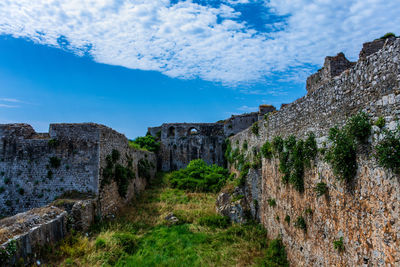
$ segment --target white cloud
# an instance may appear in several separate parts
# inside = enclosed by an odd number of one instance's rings
[[[14,98],[0,98],[0,101],[6,102],[17,103],[21,103],[23,102],[19,100]]]
[[[137,69],[159,71],[169,76],[183,78],[198,78],[231,84],[249,83],[267,78],[273,73],[291,70],[289,80],[296,80],[296,71],[308,65],[322,65],[324,57],[342,51],[355,60],[363,42],[371,40],[389,31],[400,33],[400,5],[395,0],[320,0],[316,1],[300,0],[269,0],[264,3],[277,14],[288,15],[287,21],[269,25],[268,28],[285,29],[277,32],[261,33],[247,27],[247,23],[236,21],[240,14],[234,8],[235,4],[249,2],[245,0],[228,0],[217,8],[199,5],[189,1],[180,2],[173,5],[167,0],[68,0],[1,0],[0,5],[0,34],[10,34],[16,37],[26,37],[37,43],[66,48],[79,55],[89,53],[97,62]],[[307,76],[302,72],[301,77]]]
[[[20,107],[15,105],[1,104],[0,102],[0,108],[17,108]]]

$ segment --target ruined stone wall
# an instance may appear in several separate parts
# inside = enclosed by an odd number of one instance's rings
[[[319,156],[313,164],[312,168],[306,171],[304,179],[305,191],[301,194],[290,186],[286,186],[282,183],[276,159],[269,160],[263,159],[260,177],[254,172],[246,178],[247,203],[252,203],[255,197],[258,207],[259,218],[271,237],[275,238],[280,235],[287,249],[289,259],[294,266],[400,266],[400,178],[389,170],[379,167],[370,150],[361,150],[357,155],[358,169],[351,191],[332,174],[331,167]],[[260,126],[259,137],[248,129],[230,138],[233,149],[238,147],[247,157],[250,162],[254,159],[253,154],[267,141],[278,135],[285,138],[291,135],[304,139],[309,131],[315,132],[319,148],[326,139],[329,129],[336,125],[343,126],[348,117],[360,111],[365,111],[373,122],[382,115],[386,120],[386,129],[393,129],[397,127],[400,114],[400,39],[396,39],[376,53],[360,59],[354,66],[328,81],[305,96],[288,105],[278,112],[270,115],[267,120],[259,122]],[[328,196],[318,198],[313,189],[320,180],[328,185]],[[374,147],[382,136],[381,130],[374,125],[374,132],[369,141],[370,147]],[[294,227],[293,223],[299,215],[306,219],[307,232]],[[343,236],[345,251],[339,252],[333,249],[333,242]],[[252,193],[254,185],[261,184],[261,192]],[[267,204],[269,198],[276,199],[276,206],[272,207]],[[289,224],[283,220],[288,215],[292,219]],[[243,142],[248,142],[248,149],[244,151]],[[305,213],[305,208],[311,208],[312,214]],[[229,167],[235,171],[233,166]]]
[[[132,167],[137,174],[137,161],[145,156],[155,166],[155,154],[148,152],[138,151],[129,147],[128,141],[125,136],[105,126],[91,123],[81,124],[51,124],[48,134],[37,134],[29,124],[8,124],[0,125],[0,212],[3,217],[46,205],[61,195],[74,191],[85,193],[94,197],[100,194],[100,206],[105,214],[126,202],[139,190],[144,189],[145,181],[137,175],[128,189],[128,195],[126,200],[119,199],[112,184],[107,188],[100,188],[101,182],[101,172],[105,164],[105,158],[114,148],[121,152],[121,162],[127,165],[128,156],[132,163]],[[157,168],[152,168],[151,172],[153,176]]]
[[[104,178],[103,174],[104,170],[107,166],[106,157],[112,154],[112,150],[116,150],[120,153],[120,158],[117,163],[118,163],[125,167],[130,168],[134,171],[135,177],[129,184],[126,197],[121,197],[118,191],[118,187],[116,181],[112,180],[110,185],[100,186],[99,199],[99,204],[101,213],[103,216],[114,215],[120,208],[128,203],[138,194],[146,188],[149,178],[141,177],[138,170],[138,162],[143,159],[150,163],[149,171],[151,178],[154,178],[157,170],[156,166],[157,163],[155,154],[151,152],[138,150],[130,147],[127,139],[124,135],[110,129],[103,129],[100,133],[100,151],[99,155],[100,169],[101,174],[99,178],[99,184],[101,185]]]
[[[98,171],[99,137],[95,125],[89,124],[72,125],[66,124],[50,125],[49,135],[37,135],[29,124],[9,124],[0,126],[0,186],[1,190],[0,199],[1,215],[7,215],[14,214],[47,204],[67,191],[76,191],[96,194],[98,186],[97,181]],[[51,164],[51,158],[60,163],[55,166]]]
[[[148,128],[148,133],[156,138],[160,142],[161,146],[158,156],[158,167],[164,171],[168,171],[180,169],[186,167],[191,160],[196,159],[202,159],[208,164],[216,164],[221,166],[225,166],[224,155],[224,143],[225,139],[246,129],[260,119],[264,118],[265,114],[276,110],[272,105],[260,105],[258,112],[249,113],[238,115],[233,115],[228,119],[214,123],[166,123],[161,126]]]
[[[156,128],[156,130],[149,128],[150,133],[158,132],[161,128],[160,136],[161,146],[158,155],[161,166],[161,170],[166,171],[175,170],[186,167],[189,162],[194,159],[202,159],[209,164],[213,164],[224,165],[223,148],[225,139],[223,123],[168,123]]]

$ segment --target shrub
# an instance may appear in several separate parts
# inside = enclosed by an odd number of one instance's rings
[[[119,164],[118,163],[115,167],[115,172],[114,177],[118,187],[118,192],[121,197],[125,198],[127,193],[128,185],[129,187],[129,182],[135,178],[135,175],[131,169],[127,168]]]
[[[313,213],[312,209],[309,207],[305,209],[304,213],[307,215],[312,215]]]
[[[277,266],[284,267],[289,267],[289,263],[287,259],[286,251],[281,239],[274,239],[269,242],[264,262],[263,261],[262,266],[269,267],[279,267]]]
[[[248,142],[246,139],[243,143],[242,147],[245,152],[248,148]]]
[[[222,187],[225,183],[228,178],[229,174],[228,170],[223,168],[216,165],[207,165],[204,161],[200,159],[196,159],[191,161],[188,166],[184,169],[172,172],[170,176],[169,181],[172,187],[191,191],[212,192],[218,192]]]
[[[115,240],[116,240],[118,245],[121,246],[124,251],[125,252],[129,254],[133,254],[136,250],[138,246],[138,243],[134,235],[130,233],[116,233],[111,237]]]
[[[106,246],[106,242],[103,238],[97,237],[95,243],[95,248],[98,249],[105,248]]]
[[[306,161],[305,163],[309,166],[310,164],[310,160],[312,160],[316,157],[318,150],[314,132],[310,132],[307,137],[304,143],[304,157]]]
[[[396,131],[385,131],[385,135],[383,139],[379,142],[375,148],[376,151],[374,155],[380,165],[385,168],[392,169],[395,173],[400,174],[400,131],[398,130]]]
[[[4,178],[4,184],[8,185],[9,184],[11,183],[11,179],[9,178]]]
[[[276,206],[276,201],[273,197],[272,200],[270,197],[267,201],[269,206],[274,207]]]
[[[394,34],[395,33],[389,32],[387,33],[381,37],[379,38],[382,39],[386,39],[392,37],[396,37],[396,35]]]
[[[200,218],[199,220],[199,224],[202,226],[207,226],[213,228],[227,228],[230,224],[230,218],[226,216],[216,215],[208,215],[210,216],[205,216]]]
[[[119,160],[120,156],[120,152],[118,150],[114,149],[113,148],[111,155],[111,159],[113,163],[115,163]]]
[[[253,123],[253,124],[251,128],[252,133],[257,136],[259,136],[259,127],[258,122],[257,122]]]
[[[230,140],[227,138],[225,141],[225,147],[224,156],[226,161],[231,164],[234,162],[234,158],[232,152],[232,148]]]
[[[267,140],[261,148],[261,152],[264,158],[269,159],[271,159],[273,154],[272,146],[270,142],[268,141]]]
[[[54,178],[53,177],[53,172],[50,170],[48,170],[47,174],[47,178],[50,179]]]
[[[304,218],[301,216],[297,217],[297,218],[294,225],[295,225],[295,227],[303,230],[304,231],[308,230],[307,229],[306,223]]]
[[[150,135],[147,135],[143,137],[138,137],[133,140],[129,142],[130,146],[132,147],[157,153],[159,151],[160,147],[160,142],[157,142],[155,137],[154,137]]]
[[[17,190],[20,195],[24,195],[25,192],[23,188],[18,188]]]
[[[2,185],[0,188],[0,194],[4,192],[5,190],[5,189]]]
[[[339,129],[338,127],[330,128],[329,135],[329,139],[332,143],[331,148],[327,151],[325,159],[332,165],[333,172],[339,179],[344,180],[348,182],[352,180],[356,174],[357,169],[356,154],[356,149],[355,144],[353,138],[349,135],[345,129]]]
[[[59,168],[61,164],[61,159],[60,159],[56,157],[50,157],[49,161],[49,165],[53,168]]]
[[[246,163],[244,163],[242,168],[241,169],[240,173],[239,178],[236,185],[239,186],[243,186],[245,185],[247,176],[250,169],[250,165],[247,161]]]
[[[371,133],[371,127],[372,129],[371,123],[367,114],[363,112],[359,112],[359,113],[349,118],[349,119],[346,126],[349,134],[354,137],[360,142],[362,143],[366,143]]]
[[[290,224],[290,221],[291,219],[289,215],[286,215],[284,221],[289,224]]]
[[[328,190],[328,189],[327,185],[323,182],[319,182],[319,184],[318,182],[314,188],[315,193],[316,191],[317,197],[318,197],[322,196],[326,194],[327,194]]]
[[[251,168],[254,169],[260,169],[262,167],[261,154],[256,154],[258,155],[254,156],[254,159],[251,165]]]
[[[59,141],[56,139],[50,139],[48,142],[48,146],[51,147],[55,147],[59,145]]]
[[[340,252],[344,251],[344,248],[343,237],[339,237],[341,238],[338,240],[333,241],[333,243],[334,249],[335,249]]]
[[[385,126],[386,122],[385,118],[381,116],[382,117],[379,117],[375,123],[375,125],[381,129]]]
[[[9,259],[16,253],[17,249],[16,241],[15,240],[11,240],[5,247],[0,247],[0,263],[6,264]]]
[[[140,159],[138,162],[138,173],[139,177],[145,178],[146,180],[150,180],[151,176],[151,170],[152,166],[150,162],[146,159]]]

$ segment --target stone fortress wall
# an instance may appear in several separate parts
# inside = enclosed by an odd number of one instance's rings
[[[145,181],[138,176],[137,165],[139,160],[146,157],[155,164],[155,154],[148,152],[135,150],[129,147],[128,141],[125,136],[105,126],[91,123],[82,124],[50,124],[49,133],[41,134],[36,133],[30,125],[24,124],[6,124],[0,125],[0,184],[1,191],[0,198],[1,215],[10,215],[46,205],[58,197],[73,192],[85,193],[89,197],[95,198],[99,196],[106,198],[105,194],[111,194],[117,196],[108,198],[115,200],[110,203],[109,201],[101,201],[102,206],[118,206],[117,203],[128,201],[132,196],[128,195],[127,200],[118,199],[114,182],[107,186],[106,190],[101,187],[102,177],[102,171],[106,166],[106,156],[112,153],[113,148],[118,150],[121,156],[120,162],[126,165],[128,158],[132,161],[132,166],[135,170],[138,179],[134,179],[129,192],[137,192],[144,189]],[[102,208],[105,215],[111,207],[109,208]]]
[[[240,132],[249,127],[261,118],[267,113],[275,111],[275,107],[268,105],[260,105],[259,112],[255,112],[239,115],[233,115],[228,119],[215,123],[165,123],[158,127],[152,127],[148,128],[148,133],[155,137],[160,141],[161,145],[158,155],[158,160],[159,168],[164,171],[170,171],[183,168],[188,165],[191,160],[201,158],[208,164],[216,164],[222,166],[226,164],[224,157],[224,147],[226,138]]]
[[[253,215],[261,221],[272,238],[281,237],[286,247],[291,264],[298,266],[400,266],[400,178],[390,170],[380,167],[373,156],[371,149],[361,149],[357,156],[358,169],[352,190],[334,176],[330,165],[326,163],[321,155],[317,157],[312,168],[306,171],[304,177],[305,191],[301,194],[290,186],[282,183],[278,159],[262,159],[262,166],[259,170],[250,169],[245,187],[241,189],[244,195],[243,205],[248,205]],[[309,132],[315,132],[319,148],[326,141],[329,129],[335,125],[343,126],[349,117],[361,111],[365,111],[373,122],[382,116],[386,121],[385,129],[394,130],[399,125],[400,111],[400,39],[391,38],[383,41],[379,40],[365,44],[356,63],[338,65],[342,72],[332,75],[330,79],[317,79],[313,77],[325,75],[323,70],[312,76],[307,81],[308,94],[275,113],[269,115],[265,120],[259,121],[260,130],[258,136],[247,129],[230,138],[232,149],[239,148],[251,162],[253,158],[253,152],[258,151],[267,140],[271,141],[276,136],[286,137],[293,135],[304,140]],[[220,211],[226,208],[234,215],[240,211],[240,204],[232,204],[221,206],[230,196],[222,195],[218,198]],[[315,185],[322,181],[328,185],[328,196],[318,198],[314,189]],[[368,142],[373,148],[382,137],[382,130],[373,125],[373,134]],[[299,216],[304,216],[307,227],[306,232],[293,226],[293,222]],[[334,249],[333,242],[342,237],[345,251],[340,253]],[[276,207],[268,204],[270,199],[276,199]],[[248,143],[248,149],[244,152],[242,148],[244,142]],[[291,224],[283,220],[290,215]],[[311,209],[312,213],[304,213],[307,208]],[[231,165],[231,171],[240,172]],[[338,60],[346,62],[340,54]],[[325,64],[333,59],[327,57]]]

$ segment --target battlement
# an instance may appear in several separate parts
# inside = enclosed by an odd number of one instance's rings
[[[326,57],[323,67],[319,69],[317,73],[313,74],[307,78],[306,85],[307,92],[310,93],[312,92],[333,78],[339,75],[344,71],[354,66],[355,62],[350,62],[345,56],[342,52],[337,54],[337,55],[333,57],[329,56]]]

